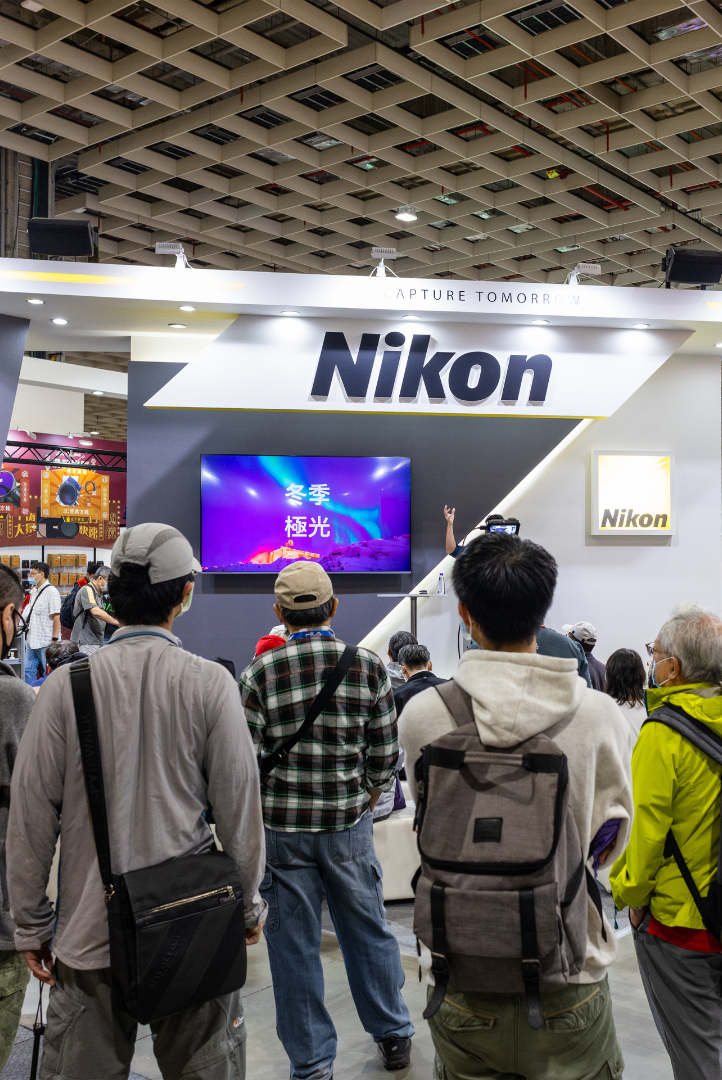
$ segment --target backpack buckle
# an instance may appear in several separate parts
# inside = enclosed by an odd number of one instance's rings
[[[525,983],[530,982],[538,982],[541,977],[541,965],[539,959],[522,959],[522,978]]]
[[[431,968],[431,972],[435,975],[443,975],[449,972],[449,966],[448,961],[445,955],[441,953],[431,952],[432,961]]]

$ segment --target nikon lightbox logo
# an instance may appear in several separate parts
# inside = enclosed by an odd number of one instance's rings
[[[592,453],[592,535],[652,535],[669,536],[673,533],[672,512],[672,455],[663,453],[610,451]]]

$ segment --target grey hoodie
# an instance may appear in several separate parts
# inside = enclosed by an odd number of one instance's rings
[[[10,914],[6,875],[6,841],[10,796],[10,782],[19,744],[36,698],[34,691],[16,676],[13,666],[0,662],[0,950],[14,950],[14,924]]]
[[[631,780],[632,735],[613,699],[590,689],[577,672],[577,660],[534,654],[475,650],[464,654],[453,677],[471,696],[478,731],[483,744],[503,748],[514,746],[541,731],[554,740],[567,757],[569,765],[570,806],[576,822],[584,852],[588,854],[591,841],[606,820],[621,818],[616,850],[607,860],[610,865],[627,844],[633,810]],[[414,766],[422,747],[453,728],[451,718],[439,694],[432,688],[417,695],[407,703],[399,720],[399,739],[406,754],[407,774],[415,800]],[[585,983],[600,981],[617,954],[614,931],[606,924],[607,942],[602,940],[599,918],[590,901],[587,955],[584,970],[570,981]]]

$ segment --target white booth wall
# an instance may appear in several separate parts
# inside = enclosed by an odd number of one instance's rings
[[[582,423],[554,453],[500,505],[504,513],[521,520],[521,535],[540,543],[554,555],[559,565],[558,587],[546,624],[555,629],[579,620],[592,621],[599,633],[595,655],[603,661],[618,647],[633,647],[644,656],[644,644],[653,639],[675,603],[694,601],[720,612],[722,608],[721,469],[721,365],[717,356],[674,354],[609,418]],[[671,538],[590,536],[590,454],[595,450],[671,452],[674,456],[675,533]],[[419,602],[418,638],[430,648],[437,674],[451,676],[458,660],[457,643],[458,618],[452,597]],[[409,629],[408,600],[404,602],[361,642],[385,656],[388,638],[396,629]],[[444,571],[448,590],[454,561],[447,559],[420,586],[435,592],[439,569]]]

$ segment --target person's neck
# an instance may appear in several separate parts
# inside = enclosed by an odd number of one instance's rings
[[[142,624],[142,628],[148,632],[152,632],[158,630],[163,630],[172,633],[172,628],[175,616],[171,616],[169,619],[162,623],[150,625]],[[127,624],[120,622],[118,627],[121,631],[138,624]]]
[[[330,629],[330,621],[328,621],[323,624],[307,626],[294,626],[290,624],[285,624],[289,635],[301,632],[328,630]]]
[[[34,583],[34,587],[39,588],[40,588],[46,583],[47,579],[44,577],[41,579],[36,579]]]
[[[429,674],[430,672],[428,668],[420,668],[410,672],[408,678],[412,678],[417,675]]]

